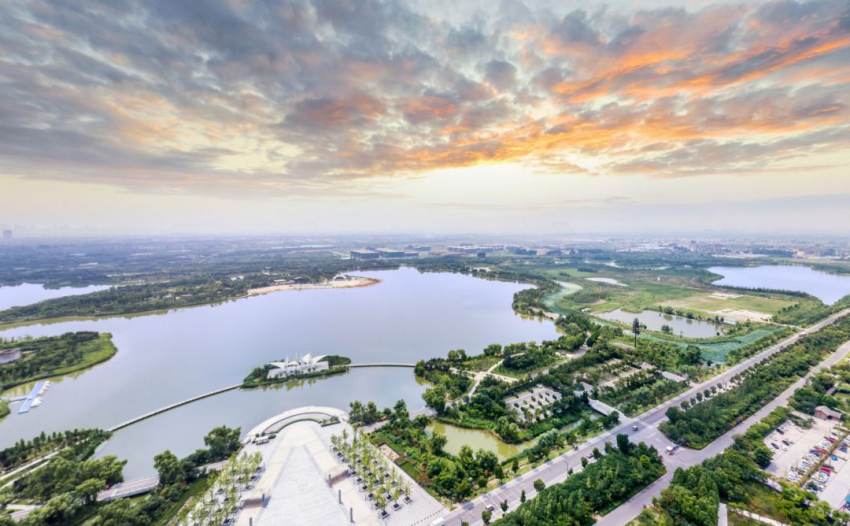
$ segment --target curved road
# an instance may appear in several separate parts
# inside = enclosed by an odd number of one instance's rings
[[[699,451],[683,448],[671,456],[663,454],[664,450],[674,444],[657,430],[657,426],[666,419],[665,413],[669,407],[680,404],[708,388],[729,382],[732,377],[799,340],[803,332],[816,332],[850,313],[849,308],[834,315],[738,364],[660,405],[645,412],[635,419],[621,419],[625,422],[613,429],[584,443],[577,449],[561,455],[537,468],[461,506],[444,517],[445,525],[459,525],[464,521],[473,526],[484,524],[480,516],[489,504],[495,508],[494,519],[501,515],[500,502],[507,500],[509,504],[509,511],[518,508],[520,494],[524,489],[528,499],[536,495],[532,482],[540,478],[548,486],[565,481],[570,467],[576,472],[581,470],[580,459],[592,452],[594,448],[603,449],[606,442],[613,442],[617,434],[627,434],[634,443],[643,442],[656,448],[662,455],[668,470],[666,475],[602,518],[597,524],[610,526],[626,524],[667,487],[676,468],[692,466],[719,453],[732,444],[731,436],[741,433],[757,422],[776,407],[783,404],[804,381],[809,375],[836,362],[850,350],[850,341],[778,397],[740,425]],[[638,430],[633,432],[632,425],[638,425]]]

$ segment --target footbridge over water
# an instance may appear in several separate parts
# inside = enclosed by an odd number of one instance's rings
[[[222,388],[189,398],[149,412],[111,427],[108,431],[113,432],[124,428],[157,415],[200,400],[206,398],[242,387],[241,383]],[[395,367],[402,368],[414,368],[416,364],[393,362],[374,362],[370,363],[351,364],[344,366],[351,369],[360,368]],[[297,378],[292,379],[297,381]]]

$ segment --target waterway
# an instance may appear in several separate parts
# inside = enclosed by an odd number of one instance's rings
[[[33,304],[42,301],[67,296],[81,295],[108,289],[110,286],[102,286],[96,285],[81,287],[64,287],[53,289],[49,289],[39,284],[24,283],[20,285],[0,287],[0,310],[5,310],[17,306],[24,306]]]
[[[87,371],[56,380],[40,407],[24,415],[12,414],[0,422],[0,448],[42,433],[82,427],[106,428],[158,408],[241,381],[253,367],[272,360],[309,353],[346,355],[356,362],[411,362],[444,354],[451,349],[464,349],[473,355],[489,344],[551,339],[558,336],[551,320],[526,319],[513,313],[511,303],[513,294],[529,285],[476,279],[462,274],[424,273],[405,268],[393,271],[358,273],[381,280],[377,285],[354,289],[288,291],[231,301],[220,305],[186,308],[152,315],[75,321],[19,327],[0,332],[0,337],[43,336],[82,330],[111,332],[119,351],[112,359]],[[326,405],[347,409],[350,400],[374,400],[381,408],[404,398],[411,410],[421,407],[424,387],[417,382],[411,369],[352,370],[349,374],[284,389],[229,392],[171,411],[118,432],[99,454],[114,454],[129,461],[124,476],[129,479],[152,473],[152,456],[168,448],[181,457],[203,446],[203,435],[216,425],[242,426],[243,432],[273,414],[304,405]]]
[[[544,297],[542,300],[543,305],[550,311],[557,314],[565,314],[568,312],[558,307],[558,302],[565,297],[574,294],[583,289],[580,285],[568,282],[557,282],[560,286],[559,290]]]
[[[844,276],[832,274],[802,266],[774,265],[764,265],[756,267],[712,267],[707,270],[724,277],[712,284],[749,288],[761,288],[805,292],[820,299],[824,304],[831,305],[850,293],[850,276]]]
[[[673,334],[694,338],[705,338],[717,336],[717,332],[723,333],[723,327],[711,322],[689,319],[685,317],[660,313],[652,310],[645,310],[640,313],[633,313],[618,309],[605,313],[594,314],[598,317],[631,325],[634,319],[638,318],[649,330],[660,331],[663,325],[669,325],[673,330]]]

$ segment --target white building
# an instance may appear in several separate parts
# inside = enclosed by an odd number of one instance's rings
[[[325,370],[329,368],[329,364],[325,361],[321,361],[325,356],[312,357],[310,353],[296,360],[291,361],[287,360],[282,362],[272,362],[269,364],[275,367],[268,372],[268,378],[275,378],[315,372]]]
[[[13,362],[21,358],[21,348],[13,348],[11,349],[0,350],[0,364],[4,364]]]

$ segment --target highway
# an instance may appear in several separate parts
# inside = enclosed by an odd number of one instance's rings
[[[537,494],[532,485],[535,480],[540,479],[548,486],[566,480],[570,467],[576,472],[581,470],[580,458],[589,455],[595,447],[602,451],[606,442],[615,442],[616,434],[627,434],[634,443],[643,442],[656,448],[662,455],[668,470],[666,475],[602,518],[597,524],[621,526],[631,520],[668,485],[676,468],[692,466],[720,453],[732,443],[732,436],[741,433],[757,422],[776,407],[784,404],[809,375],[836,362],[850,350],[850,344],[846,344],[778,397],[740,425],[699,451],[682,448],[673,456],[664,454],[665,449],[673,444],[656,427],[667,418],[665,414],[669,407],[680,404],[708,388],[728,383],[732,377],[799,340],[801,332],[724,371],[718,375],[689,389],[685,392],[633,419],[626,419],[617,427],[584,443],[577,449],[563,454],[535,469],[459,507],[444,517],[445,525],[460,525],[463,521],[472,526],[483,524],[481,515],[488,505],[494,506],[494,519],[501,516],[500,502],[508,500],[509,511],[517,508],[520,503],[519,495],[524,489],[528,500]],[[818,331],[850,313],[848,309],[832,316],[803,331],[810,333]],[[632,429],[633,425],[639,426],[637,432]]]

